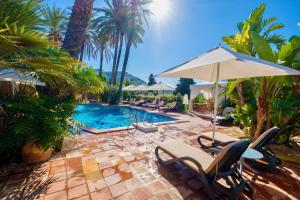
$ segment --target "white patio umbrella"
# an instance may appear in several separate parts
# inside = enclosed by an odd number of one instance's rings
[[[134,91],[134,88],[137,87],[133,85],[129,85],[125,87],[124,86],[123,91]]]
[[[193,78],[213,82],[215,83],[216,90],[218,90],[218,82],[222,80],[226,80],[230,79],[252,77],[274,76],[287,75],[300,75],[300,71],[299,71],[270,62],[246,55],[238,53],[223,47],[219,46],[219,47],[209,51],[198,57],[178,66],[166,71],[159,74],[159,76],[168,77]],[[215,95],[214,115],[213,132],[213,143],[214,141],[216,123],[217,107],[218,95]]]
[[[140,92],[146,91],[146,90],[148,86],[141,84],[143,85],[139,85],[134,88],[135,91],[142,91]]]
[[[34,85],[45,86],[45,83],[43,83],[33,77],[29,75],[25,75],[16,71],[17,70],[9,69],[5,69],[0,71],[0,81],[7,81],[14,82],[20,84]]]
[[[147,91],[163,91],[161,92],[168,91],[173,91],[176,89],[171,86],[169,86],[169,85],[162,82],[158,82],[160,83],[157,83],[146,88]]]

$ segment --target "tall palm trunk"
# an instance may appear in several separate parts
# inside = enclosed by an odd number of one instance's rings
[[[74,6],[73,7],[72,12],[68,26],[63,44],[63,48],[69,52],[72,57],[78,58],[84,40],[84,36],[87,29],[90,18],[92,13],[93,5],[94,0],[75,0]]]
[[[100,79],[102,75],[103,65],[103,56],[104,58],[103,53],[104,52],[103,47],[101,47],[100,54],[100,60],[99,75]]]
[[[81,46],[80,56],[79,60],[82,61],[83,61],[84,51],[85,42],[83,39],[82,48]]]
[[[112,72],[110,82],[111,84],[114,83],[115,79],[114,75],[116,70],[116,66],[118,54],[119,45],[119,41],[120,33],[119,28],[116,32],[116,35],[115,48],[113,62]]]
[[[133,31],[132,31],[129,36],[128,39],[127,44],[126,42],[126,47],[125,52],[123,66],[121,76],[119,88],[117,96],[117,104],[119,104],[121,98],[123,85],[125,77],[125,75],[127,67],[129,57],[132,43],[133,37]]]
[[[117,76],[119,68],[120,58],[122,53],[123,43],[123,35],[125,34],[121,33],[120,42],[119,50],[117,60],[115,71],[113,75],[114,76],[114,80],[113,84],[116,84]]]

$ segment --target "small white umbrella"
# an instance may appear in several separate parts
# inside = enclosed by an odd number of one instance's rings
[[[34,85],[45,86],[45,83],[43,83],[33,77],[29,75],[25,75],[16,71],[17,70],[9,69],[5,69],[0,71],[0,81],[5,81],[14,82],[20,84]]]
[[[134,88],[137,87],[133,85],[129,85],[125,87],[124,86],[123,91],[134,91]]]
[[[139,85],[135,87],[134,90],[137,91],[142,91],[143,92],[144,90],[145,92],[148,86],[144,85]]]
[[[157,83],[146,88],[147,91],[162,91],[162,92],[164,96],[164,91],[173,91],[176,89],[174,88],[171,86],[170,86],[167,84],[160,82],[158,83]]]
[[[169,77],[192,78],[199,79],[207,81],[214,82],[216,86],[216,90],[218,91],[218,82],[222,80],[226,80],[230,79],[252,77],[274,76],[287,75],[300,75],[300,71],[299,71],[270,62],[246,55],[238,53],[223,47],[219,46],[219,47],[209,51],[198,57],[178,66],[164,72],[158,76]],[[217,107],[218,95],[215,95],[214,115],[213,132],[213,143],[215,133],[216,123]]]
[[[174,88],[171,86],[170,86],[167,84],[160,82],[158,83],[157,83],[146,88],[147,91],[173,91],[176,89]]]

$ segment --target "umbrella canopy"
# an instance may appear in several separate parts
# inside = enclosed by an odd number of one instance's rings
[[[134,90],[137,91],[146,91],[146,90],[148,86],[144,85],[139,85],[135,87]]]
[[[36,79],[31,76],[20,73],[15,70],[10,69],[0,70],[0,81],[7,81],[14,82],[20,84],[34,85],[45,86],[45,83],[43,83]]]
[[[192,78],[199,79],[212,82],[217,82],[221,80],[225,80],[239,78],[260,77],[267,76],[290,75],[299,75],[299,71],[270,62],[246,55],[238,53],[226,48],[222,47],[218,47],[196,58],[176,67],[166,71],[160,74],[159,76],[169,77]]]
[[[218,85],[217,83],[221,80],[225,80],[239,78],[259,77],[268,76],[291,75],[300,75],[300,71],[299,71],[270,62],[246,55],[238,53],[223,47],[219,46],[219,47],[209,51],[200,56],[196,58],[164,72],[159,75],[165,77],[193,78],[207,81],[214,82],[216,86],[216,90],[218,90]],[[217,109],[218,95],[215,95],[214,117],[213,130],[213,143],[215,133],[216,121]]]
[[[125,87],[124,86],[123,91],[136,91],[133,89],[137,86],[131,85],[129,85]]]
[[[152,85],[146,88],[147,91],[173,91],[176,89],[174,88],[173,87],[161,82],[158,83],[153,85]]]

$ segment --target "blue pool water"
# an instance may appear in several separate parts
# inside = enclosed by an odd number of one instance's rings
[[[129,119],[133,112],[136,117],[137,121],[140,122],[145,121],[151,123],[163,122],[174,121],[175,119],[165,116],[153,113],[151,113],[141,110],[128,107],[118,106],[105,106],[97,104],[81,104],[76,107],[76,112],[73,116],[74,119],[92,128],[100,129],[108,129],[112,128],[125,127],[129,125],[130,121]]]

